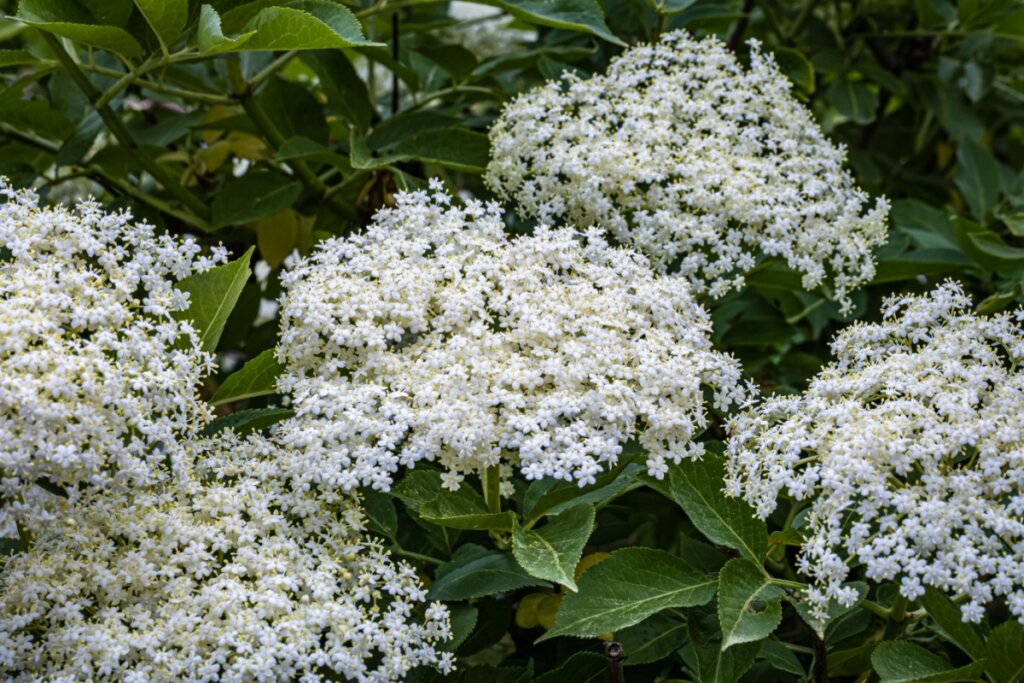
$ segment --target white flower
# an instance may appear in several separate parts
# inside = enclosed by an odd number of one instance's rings
[[[200,349],[193,326],[173,317],[188,307],[187,296],[173,288],[174,282],[225,259],[224,250],[215,250],[212,257],[202,256],[195,240],[179,241],[155,234],[153,226],[131,223],[128,213],[105,214],[94,202],[82,202],[73,210],[40,207],[33,192],[16,192],[0,179],[0,194],[8,200],[0,205],[0,469],[2,473],[3,519],[6,528],[12,515],[25,518],[46,507],[45,499],[54,497],[31,484],[39,478],[67,488],[73,498],[82,487],[136,484],[147,481],[166,459],[173,458],[176,443],[195,434],[209,417],[209,407],[196,396],[197,385],[213,366],[213,357]]]
[[[360,536],[364,518],[354,494],[326,495],[294,488],[277,465],[292,456],[258,435],[243,440],[230,433],[186,446],[189,461],[172,482],[95,495],[78,509],[76,525],[54,525],[38,536],[33,548],[8,560],[0,576],[0,668],[6,680],[213,682],[350,680],[373,683],[401,680],[411,668],[426,664],[450,671],[452,658],[435,646],[450,637],[447,609],[435,603],[417,618],[426,596],[412,568],[392,562],[377,544]]]
[[[962,607],[965,621],[978,621],[986,604],[1003,595],[1014,614],[1024,623],[1024,374],[1018,368],[1024,357],[1024,332],[1011,315],[979,316],[970,312],[971,303],[958,284],[946,283],[926,296],[900,296],[886,302],[880,324],[857,324],[841,332],[832,344],[836,360],[822,371],[803,395],[774,397],[733,419],[730,430],[727,491],[743,496],[764,518],[775,508],[777,496],[784,490],[797,499],[809,499],[808,538],[802,549],[801,570],[815,581],[810,594],[822,617],[828,599],[849,600],[855,597],[841,587],[853,559],[862,563],[868,579],[900,582],[902,595],[915,599],[928,585],[968,600]]]
[[[711,349],[708,314],[694,302],[683,280],[658,277],[638,253],[608,246],[600,232],[538,227],[533,235],[507,240],[499,207],[470,201],[461,209],[435,187],[435,192],[399,193],[396,208],[381,210],[365,234],[325,241],[312,256],[283,274],[282,326],[278,357],[287,366],[278,388],[290,396],[297,416],[276,435],[290,450],[306,453],[301,478],[346,489],[362,484],[387,489],[399,467],[434,459],[450,471],[445,486],[457,487],[461,475],[505,462],[515,463],[529,480],[547,476],[586,484],[617,459],[626,440],[637,439],[650,453],[650,471],[661,471],[663,461],[700,456],[694,440],[707,425],[703,391],[710,386],[719,409],[747,398],[736,361]]]
[[[780,257],[803,275],[803,286],[809,290],[828,283],[844,309],[850,309],[849,292],[873,278],[873,249],[885,241],[888,204],[883,198],[868,210],[868,198],[843,168],[845,150],[829,143],[807,109],[789,93],[790,85],[771,58],[751,40],[750,68],[745,71],[730,51],[713,37],[698,41],[682,31],[666,34],[657,45],[633,47],[611,63],[608,72],[583,81],[572,75],[517,97],[491,129],[492,157],[485,180],[500,197],[513,199],[522,212],[546,222],[567,219],[579,225],[599,224],[621,242],[635,246],[660,267],[680,272],[700,291],[716,297],[743,285],[744,276],[762,256]]]

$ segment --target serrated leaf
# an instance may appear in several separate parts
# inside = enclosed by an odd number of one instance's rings
[[[428,595],[429,600],[456,601],[472,599],[532,586],[550,586],[547,582],[538,580],[524,572],[509,554],[487,549],[474,544],[466,544],[458,548],[451,560],[438,569],[435,581],[430,588]]]
[[[207,55],[213,55],[237,50],[254,35],[255,31],[246,32],[234,37],[225,36],[223,32],[221,18],[214,8],[209,5],[203,5],[201,9],[197,34],[197,42],[200,52]]]
[[[1010,620],[994,628],[989,636],[986,648],[986,670],[992,675],[993,679],[1002,683],[1018,683],[1024,680],[1024,626],[1014,620]]]
[[[626,548],[616,552],[581,575],[578,580],[578,592],[567,594],[564,598],[554,627],[539,640],[564,635],[589,637],[629,627],[664,609],[704,604],[714,597],[717,577],[701,575],[695,572],[682,560],[664,551],[647,548]]]
[[[963,621],[961,610],[946,596],[930,586],[920,600],[930,616],[942,630],[947,637],[974,660],[979,660],[985,657],[985,646],[975,626]]]
[[[274,349],[268,349],[246,362],[240,369],[228,376],[218,389],[209,402],[213,405],[220,405],[261,396],[276,394],[276,380],[283,370],[283,366],[277,361]]]
[[[771,583],[758,566],[745,559],[736,558],[728,562],[719,573],[718,607],[720,628],[723,634],[723,650],[736,644],[761,640],[772,634],[781,621],[781,599],[784,593],[781,588]]]
[[[413,131],[385,149],[371,149],[356,129],[352,129],[351,152],[351,162],[353,167],[366,170],[380,168],[401,162],[414,160],[437,164],[458,170],[476,173],[482,172],[489,160],[489,141],[486,135],[457,126]]]
[[[593,529],[595,518],[594,508],[589,505],[581,505],[566,511],[554,517],[541,529],[525,529],[516,522],[513,531],[513,554],[520,565],[532,576],[562,584],[575,592],[574,571],[581,557],[583,549]]]
[[[624,665],[629,666],[652,663],[664,659],[683,646],[688,639],[688,632],[686,622],[678,617],[663,612],[615,634],[616,640],[622,644],[625,655]]]
[[[358,46],[381,45],[364,39],[361,25],[352,12],[342,5],[325,0],[301,0],[284,7],[269,7],[262,10],[245,26],[244,32],[256,32],[253,36],[241,45],[242,50],[265,50],[270,51],[335,49]]]
[[[700,461],[686,461],[670,467],[670,490],[672,497],[684,510],[695,526],[712,542],[738,550],[743,556],[757,564],[762,562],[768,550],[768,536],[766,524],[754,516],[753,510],[741,500],[726,497],[723,491],[724,468],[721,456],[708,452]]]
[[[917,644],[904,641],[886,641],[877,646],[871,656],[871,662],[882,683],[959,683],[978,680],[984,669],[984,662],[976,662],[968,666],[954,669],[947,660]]]
[[[775,669],[802,677],[806,675],[806,671],[800,661],[788,646],[773,638],[767,640],[762,644],[759,656],[769,663]]]
[[[207,425],[202,432],[204,436],[211,436],[225,429],[231,429],[242,435],[263,429],[293,416],[295,411],[282,408],[259,408],[236,411],[224,416],[218,417]]]
[[[515,520],[513,511],[491,512],[480,494],[464,483],[455,491],[441,491],[419,508],[419,514],[426,521],[443,526],[460,529],[506,531],[512,530]]]
[[[434,469],[420,467],[406,472],[401,480],[392,490],[392,494],[401,500],[406,507],[413,512],[418,512],[422,505],[436,496],[442,491],[442,482],[440,472]]]
[[[184,29],[187,22],[189,13],[188,0],[133,0],[135,4],[157,36],[162,46],[166,49],[173,45]]]
[[[215,351],[228,318],[235,305],[250,274],[249,262],[254,251],[254,247],[250,247],[241,258],[227,264],[193,275],[178,282],[175,287],[181,291],[188,293],[190,304],[187,310],[175,313],[175,318],[191,320],[199,335],[201,348],[209,353]]]
[[[607,28],[601,6],[596,0],[560,0],[556,3],[549,0],[480,0],[481,4],[486,4],[501,8],[514,16],[529,22],[552,27],[589,33],[616,44],[626,45]]]
[[[252,222],[278,212],[292,205],[298,198],[302,190],[302,184],[278,173],[267,171],[246,174],[240,178],[227,182],[216,195],[212,203],[211,229],[215,229]]]
[[[328,104],[341,114],[360,130],[366,130],[370,125],[374,110],[365,82],[360,78],[349,60],[342,51],[326,50],[307,53],[302,59],[319,77],[321,90],[327,98]]]
[[[15,18],[24,23],[53,34],[67,38],[75,42],[100,48],[128,57],[137,57],[143,53],[141,45],[129,32],[117,26],[94,24],[91,14],[78,4],[67,0],[21,0]]]
[[[477,624],[479,616],[479,610],[474,606],[466,604],[457,604],[449,606],[452,637],[440,644],[443,651],[454,652],[472,633]]]

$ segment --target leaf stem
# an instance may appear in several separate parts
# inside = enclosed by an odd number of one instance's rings
[[[482,474],[483,491],[486,504],[490,513],[501,513],[500,482],[500,472],[498,463],[489,466]]]
[[[391,549],[394,554],[401,556],[435,565],[440,565],[444,564],[444,561],[435,557],[413,551],[407,550],[396,544]]]

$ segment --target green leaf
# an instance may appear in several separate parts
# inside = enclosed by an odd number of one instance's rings
[[[622,644],[625,654],[624,664],[628,666],[646,664],[662,660],[670,655],[684,645],[688,639],[688,634],[686,622],[669,613],[661,613],[653,616],[635,625],[615,634],[616,640]]]
[[[1000,176],[999,165],[991,153],[970,140],[963,140],[956,151],[958,162],[954,176],[954,180],[975,218],[982,221],[997,204],[999,198]]]
[[[760,651],[760,656],[766,661],[775,669],[802,677],[806,676],[806,671],[800,661],[793,652],[781,641],[772,638],[763,642]]]
[[[856,603],[847,607],[840,605],[836,600],[830,600],[828,605],[827,618],[823,620],[813,614],[807,600],[801,599],[796,595],[789,595],[785,598],[806,623],[822,638],[826,638],[826,629],[832,624],[836,623],[837,619],[856,608]],[[856,581],[844,584],[845,587],[851,587],[856,589],[858,594],[857,604],[868,594],[868,585],[863,582]]]
[[[127,24],[134,9],[132,0],[79,0],[91,13],[95,21],[101,24],[123,27]]]
[[[515,516],[512,511],[490,512],[483,497],[464,482],[456,491],[442,491],[419,508],[419,514],[426,521],[443,526],[460,529],[481,530],[511,531],[515,522]]]
[[[752,508],[739,499],[726,497],[723,491],[724,466],[721,456],[709,452],[699,461],[686,461],[670,467],[670,492],[673,499],[682,507],[698,530],[713,542],[739,551],[742,555],[756,564],[761,564],[768,550],[768,535],[765,523],[755,517]]]
[[[243,367],[227,377],[210,400],[211,405],[221,405],[261,396],[272,395],[276,393],[276,380],[285,368],[277,361],[274,349],[268,349],[246,362]]]
[[[401,500],[406,507],[413,512],[418,512],[424,504],[442,492],[442,482],[440,472],[426,467],[421,467],[406,472],[401,480],[392,490],[392,494]]]
[[[704,604],[713,598],[717,582],[714,576],[703,576],[695,572],[682,560],[662,550],[638,547],[619,550],[582,574],[578,581],[578,592],[567,594],[563,600],[554,627],[537,641],[564,635],[588,637],[629,627],[664,609]]]
[[[723,634],[723,650],[739,643],[758,641],[772,634],[781,621],[782,613],[781,607],[782,589],[770,582],[770,578],[763,573],[758,565],[744,559],[736,558],[728,562],[719,573],[718,609],[720,626]]]
[[[456,551],[451,561],[438,568],[436,579],[429,590],[428,600],[454,601],[467,600],[510,591],[529,586],[551,586],[546,582],[538,580],[524,572],[509,554],[487,549],[474,544],[465,544]]]
[[[974,625],[963,622],[961,610],[945,595],[933,588],[929,587],[921,601],[930,616],[942,630],[945,636],[951,640],[974,660],[979,660],[985,658],[985,646],[978,631]]]
[[[557,669],[548,672],[535,679],[533,683],[605,683],[609,680],[607,659],[603,656],[592,652],[577,652],[567,659],[562,666]]]
[[[174,314],[177,319],[187,319],[192,321],[199,335],[201,347],[204,351],[211,352],[215,351],[228,318],[250,275],[249,263],[255,247],[250,247],[241,258],[227,264],[193,275],[178,282],[175,287],[189,295],[190,304],[188,309]]]
[[[358,75],[348,58],[340,51],[314,51],[306,54],[301,58],[314,72],[320,80],[320,87],[327,99],[328,104],[359,129],[365,131],[370,125],[374,111],[365,83]]]
[[[205,436],[212,436],[226,429],[231,429],[237,433],[243,435],[258,431],[289,418],[295,414],[293,410],[280,408],[260,408],[236,411],[224,416],[218,417],[207,425],[201,433]]]
[[[302,191],[302,184],[278,173],[267,171],[248,173],[240,178],[227,182],[216,194],[211,206],[212,214],[211,229],[218,229],[228,226],[245,224],[278,212],[292,205],[298,198]]]
[[[259,12],[245,27],[244,32],[255,32],[254,36],[241,45],[242,50],[263,50],[272,51],[335,49],[358,46],[381,45],[364,39],[361,25],[352,12],[343,6],[326,0],[301,0],[286,7],[268,7]]]
[[[986,649],[987,664],[986,669],[992,676],[994,680],[1003,683],[1018,683],[1024,679],[1024,627],[1018,621],[1010,620],[994,628],[989,636]]]
[[[201,8],[197,36],[197,42],[200,52],[207,55],[211,55],[238,50],[245,42],[255,35],[255,31],[250,31],[234,37],[226,37],[222,30],[221,17],[211,5],[203,5]]]
[[[165,50],[173,45],[184,29],[187,22],[189,13],[188,0],[134,0],[134,2],[158,38]]]
[[[454,652],[471,635],[478,622],[479,614],[477,607],[466,604],[455,604],[449,606],[452,635],[450,639],[440,644],[443,651]]]
[[[976,232],[971,232],[966,235],[975,248],[982,253],[997,259],[1008,261],[1019,261],[1024,260],[1024,249],[1007,245],[1003,239],[997,234],[987,230]]]
[[[813,93],[815,89],[815,73],[812,64],[801,51],[789,48],[777,48],[773,55],[783,73],[801,90],[807,93]]]
[[[0,51],[0,67],[24,65],[37,63],[39,59],[26,51],[17,49],[4,49]]]
[[[297,83],[278,77],[272,77],[255,97],[257,103],[283,138],[305,137],[321,145],[325,145],[329,142],[330,131],[323,114],[322,106],[307,88]]]
[[[132,35],[123,29],[115,26],[93,24],[91,14],[72,0],[21,0],[15,18],[22,22],[53,34],[67,38],[75,42],[96,47],[114,52],[126,57],[137,57],[143,53],[142,47]]]
[[[59,497],[67,499],[69,495],[67,491],[64,487],[57,484],[49,479],[44,477],[41,477],[34,480],[35,484],[44,490]]]
[[[548,477],[531,483],[524,497],[523,513],[527,526],[531,526],[545,515],[556,515],[577,505],[590,504],[597,504],[614,497],[632,485],[636,480],[636,475],[644,469],[641,465],[631,462],[621,462],[615,468],[597,475],[594,483],[581,488],[575,482],[563,482]]]
[[[516,560],[532,576],[561,584],[575,591],[574,571],[593,529],[595,518],[594,508],[589,505],[581,505],[561,513],[553,518],[541,529],[525,529],[516,522],[513,531],[513,553]]]
[[[704,607],[698,607],[687,611],[687,621],[689,633],[697,659],[698,679],[699,683],[734,683],[740,680],[743,675],[753,664],[761,647],[761,642],[743,643],[727,649],[722,649],[722,636],[718,621],[717,611],[712,605]]]
[[[394,539],[398,532],[398,521],[394,503],[389,495],[370,489],[361,490],[362,506],[366,516],[367,525],[370,530],[390,539]]]
[[[352,166],[361,169],[375,169],[406,161],[415,160],[438,164],[457,170],[474,173],[482,173],[489,160],[489,141],[486,135],[458,126],[413,131],[386,149],[380,150],[371,150],[355,129],[352,130],[351,155]]]
[[[866,124],[871,122],[875,119],[878,100],[876,93],[865,83],[861,81],[855,81],[845,78],[833,83],[825,92],[825,97],[835,108],[841,114],[859,124]]]
[[[977,662],[954,670],[946,659],[916,644],[904,641],[886,641],[877,646],[871,656],[871,662],[882,683],[954,683],[978,680],[984,669],[984,662]]]
[[[879,260],[876,269],[876,273],[871,283],[876,284],[913,279],[919,275],[938,275],[953,272],[958,272],[973,265],[972,261],[958,249],[926,249],[911,251],[896,258]]]
[[[480,0],[480,4],[486,4],[498,7],[525,21],[551,27],[589,33],[616,44],[626,45],[607,28],[601,6],[596,0],[559,0],[555,2],[551,0]]]

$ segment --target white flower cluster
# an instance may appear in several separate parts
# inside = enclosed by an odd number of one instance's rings
[[[726,490],[747,500],[763,518],[775,508],[777,495],[785,489],[797,499],[812,499],[800,567],[816,583],[809,593],[821,615],[829,598],[847,604],[857,596],[843,585],[852,562],[862,563],[868,578],[880,581],[899,579],[903,596],[916,599],[929,585],[966,600],[961,609],[965,621],[979,621],[985,604],[1003,595],[1013,613],[1024,623],[1024,374],[1017,368],[1024,359],[1023,313],[985,317],[970,313],[970,301],[957,284],[946,283],[927,296],[906,296],[889,299],[880,324],[857,324],[839,334],[832,345],[836,360],[821,372],[803,395],[774,397],[732,420]]]
[[[426,595],[411,567],[395,563],[375,544],[360,536],[364,518],[354,495],[325,499],[315,491],[295,489],[281,475],[276,463],[291,456],[258,435],[244,440],[230,434],[190,446],[196,467],[169,485],[141,487],[91,498],[66,525],[55,525],[27,552],[11,558],[4,569],[0,593],[0,668],[6,681],[94,681],[215,682],[348,680],[377,683],[399,680],[414,666],[431,665],[450,671],[452,655],[438,652],[434,645],[451,637],[447,610],[440,604],[427,605],[422,616],[414,616]]]
[[[518,50],[523,50],[526,43],[536,40],[537,32],[513,28],[514,18],[493,8],[471,2],[454,1],[449,3],[449,15],[461,23],[445,28],[441,33],[441,38],[447,42],[456,42],[468,50],[479,60],[506,56]]]
[[[39,478],[66,487],[73,497],[79,485],[144,483],[173,450],[179,440],[194,435],[208,417],[209,409],[198,397],[195,388],[212,367],[213,357],[200,349],[193,326],[172,316],[188,307],[188,297],[173,287],[174,282],[225,259],[225,251],[216,249],[211,257],[202,256],[197,242],[156,235],[152,226],[132,223],[126,213],[105,214],[95,202],[82,202],[73,210],[40,207],[33,192],[17,192],[0,180],[0,240],[0,494],[9,501],[41,495],[40,489],[21,490]],[[24,501],[4,507],[4,514],[28,515]]]
[[[868,198],[843,168],[845,149],[830,144],[807,110],[789,92],[790,85],[773,61],[751,40],[750,69],[744,70],[732,53],[714,37],[698,41],[682,31],[666,34],[657,45],[634,47],[612,62],[607,73],[583,81],[571,74],[520,96],[508,106],[491,130],[492,158],[485,179],[498,195],[515,200],[522,212],[548,222],[565,218],[579,225],[599,224],[621,242],[635,246],[661,268],[677,269],[699,290],[716,297],[743,284],[744,276],[762,255],[780,257],[803,275],[803,286],[810,290],[827,283],[844,309],[849,309],[848,293],[874,276],[873,248],[885,242],[888,205],[883,198],[868,210]]]
[[[623,443],[636,437],[650,453],[649,469],[658,476],[667,469],[665,461],[700,455],[694,439],[706,426],[703,387],[711,387],[719,409],[746,399],[737,361],[711,349],[709,318],[680,280],[658,277],[642,256],[625,249],[608,247],[602,232],[538,227],[532,236],[506,239],[500,208],[470,200],[464,209],[450,206],[450,197],[435,184],[433,192],[399,193],[396,208],[380,210],[365,234],[325,241],[313,255],[283,275],[282,328],[278,356],[286,368],[278,389],[291,396],[298,419],[277,435],[290,450],[306,453],[305,477],[347,489],[362,484],[387,489],[399,466],[412,466],[422,460],[437,460],[448,470],[446,485],[456,488],[463,475],[505,462],[518,465],[528,480],[548,476],[586,484],[618,457]]]

